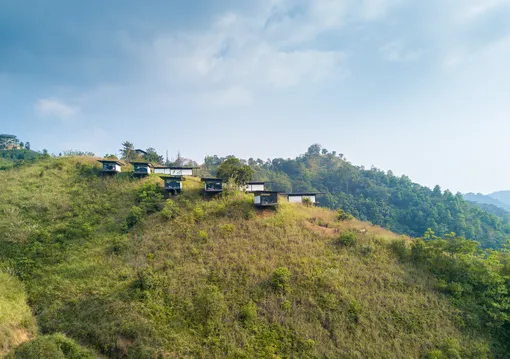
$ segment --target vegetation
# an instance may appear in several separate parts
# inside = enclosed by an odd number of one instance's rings
[[[0,266],[0,357],[8,352],[10,348],[23,342],[30,339],[34,335],[36,331],[35,321],[31,311],[27,304],[25,291],[23,286],[17,279],[2,271]]]
[[[268,161],[249,159],[246,163],[255,170],[254,179],[272,182],[273,189],[288,192],[299,192],[316,191],[326,193],[319,200],[321,205],[333,209],[340,208],[359,219],[384,227],[398,233],[416,237],[424,234],[430,227],[439,237],[454,232],[461,236],[479,241],[485,247],[499,247],[510,239],[510,223],[508,217],[502,218],[464,200],[461,193],[454,194],[448,190],[444,191],[437,185],[433,190],[414,183],[406,176],[395,176],[391,171],[385,172],[375,168],[367,169],[353,165],[346,160],[344,155],[324,149],[319,145],[312,145],[305,154],[294,159],[284,159],[278,158]],[[214,175],[220,166],[226,159],[215,156],[205,158],[204,171]]]
[[[227,180],[231,180],[237,185],[244,185],[252,179],[255,171],[249,166],[245,164],[241,163],[241,161],[234,156],[228,158],[218,167],[217,174],[218,178],[226,179]]]
[[[475,358],[508,358],[508,299],[510,263],[508,251],[481,250],[476,243],[451,234],[441,235],[428,231],[424,238],[413,240],[354,219],[344,212],[281,202],[277,211],[255,211],[252,196],[237,192],[204,201],[200,195],[202,186],[198,179],[189,178],[184,184],[183,195],[165,200],[162,194],[161,179],[155,175],[137,181],[126,173],[113,177],[102,177],[93,158],[46,158],[18,170],[0,172],[0,232],[0,261],[11,274],[10,287],[22,288],[14,276],[23,282],[28,301],[37,320],[40,336],[11,351],[9,358],[87,358],[96,356],[91,350],[112,358],[164,358],[187,357],[220,358]],[[30,323],[26,309],[16,314],[18,306],[9,304],[6,311],[12,323]],[[24,295],[6,297],[7,303],[26,303]]]
[[[35,151],[28,149],[13,149],[11,150],[0,150],[0,171],[4,170],[8,170],[25,164],[34,162],[44,156],[43,155]]]

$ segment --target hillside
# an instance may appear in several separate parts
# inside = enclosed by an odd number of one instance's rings
[[[510,211],[510,204],[505,203],[496,198],[491,195],[484,195],[480,193],[474,194],[476,193],[466,193],[468,194],[464,194],[464,199],[468,201],[473,202],[480,204],[495,206],[508,212]]]
[[[480,242],[485,247],[500,247],[510,239],[510,223],[464,200],[462,194],[454,194],[448,190],[442,191],[438,185],[433,190],[413,182],[406,176],[395,176],[391,171],[385,172],[375,168],[367,169],[352,164],[345,159],[343,155],[323,149],[318,145],[312,145],[305,154],[293,159],[278,158],[266,161],[250,159],[246,162],[256,170],[256,180],[267,180],[273,182],[273,189],[289,192],[318,191],[326,194],[320,199],[321,205],[332,209],[341,208],[358,218],[389,229],[394,232],[416,237],[421,236],[429,229],[442,236],[451,232]],[[216,156],[206,157],[205,170],[214,175],[218,165],[225,159]]]
[[[0,172],[0,231],[0,273],[18,294],[0,298],[1,308],[7,308],[9,326],[27,331],[26,343],[11,352],[9,358],[89,358],[103,356],[113,358],[471,358],[507,358],[508,296],[510,261],[504,252],[481,252],[473,243],[456,237],[439,238],[428,232],[427,241],[410,239],[323,208],[309,208],[282,202],[276,211],[258,211],[253,208],[251,195],[234,192],[206,201],[200,195],[201,184],[198,179],[187,178],[182,196],[164,201],[158,176],[134,181],[127,172],[112,178],[100,177],[94,158],[45,159],[13,170]],[[1,339],[10,346],[20,344],[11,330]],[[23,303],[25,294],[37,323],[36,331]]]
[[[502,203],[506,206],[506,209],[510,211],[510,191],[500,191],[492,193],[489,196]]]

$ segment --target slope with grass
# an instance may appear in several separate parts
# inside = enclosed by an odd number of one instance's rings
[[[470,314],[439,290],[441,284],[430,272],[421,269],[397,253],[409,246],[411,240],[357,220],[339,220],[336,212],[282,202],[277,211],[258,211],[253,208],[251,195],[233,192],[207,201],[200,196],[200,180],[187,178],[182,196],[164,200],[158,176],[135,181],[127,173],[116,177],[101,177],[93,159],[64,158],[43,160],[31,165],[0,173],[0,232],[0,262],[23,282],[41,336],[11,352],[11,358],[36,358],[47,350],[58,351],[60,357],[92,357],[92,351],[111,358],[298,358],[474,358],[503,357],[499,340],[489,330],[470,324]],[[73,342],[57,333],[65,333]]]

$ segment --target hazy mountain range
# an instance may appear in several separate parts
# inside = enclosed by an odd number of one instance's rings
[[[484,205],[490,205],[498,207],[505,210],[506,212],[510,212],[510,191],[500,191],[485,195],[478,193],[468,193],[464,195],[464,199],[468,201],[473,202]],[[486,206],[482,206],[485,208]]]

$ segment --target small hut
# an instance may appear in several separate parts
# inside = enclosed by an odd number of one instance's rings
[[[147,152],[141,149],[135,149],[135,152],[137,156],[144,158],[147,156]]]
[[[308,192],[306,193],[295,193],[287,194],[288,200],[291,203],[303,203],[304,199],[309,199],[312,204],[314,204],[314,205],[318,203],[316,199],[317,196],[321,194],[322,193],[312,192]]]
[[[169,195],[177,195],[181,193],[182,191],[183,186],[182,182],[186,179],[182,176],[176,176],[162,175],[164,176],[160,176],[164,181],[164,189],[168,196]]]
[[[205,194],[209,194],[211,195],[221,193],[223,190],[223,184],[224,180],[223,179],[215,178],[202,178],[201,181],[205,183],[204,186],[204,192]]]
[[[254,194],[254,202],[255,206],[263,208],[264,207],[274,207],[278,205],[278,192],[276,191],[255,191]]]
[[[138,177],[142,177],[150,175],[153,171],[154,166],[151,163],[147,162],[132,162],[130,163],[134,166],[133,175]]]
[[[265,188],[266,182],[249,182],[241,189],[249,193],[260,192],[266,191],[265,190]]]
[[[102,173],[105,174],[116,174],[121,172],[121,168],[124,164],[121,162],[117,160],[108,160],[104,159],[106,160],[98,160],[102,165]]]
[[[198,168],[199,167],[190,167],[168,166],[157,166],[155,167],[154,167],[156,175],[157,174],[164,174],[172,176],[193,176],[195,175],[194,170]]]

